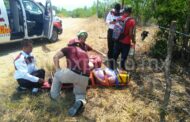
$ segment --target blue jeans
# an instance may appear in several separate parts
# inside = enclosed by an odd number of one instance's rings
[[[125,65],[125,63],[127,59],[129,52],[130,48],[130,44],[124,44],[118,41],[119,42],[115,42],[114,47],[114,62],[112,64],[112,68],[113,70],[115,65],[116,67],[116,63],[118,58],[121,52],[121,60],[120,65],[123,70],[126,70]]]

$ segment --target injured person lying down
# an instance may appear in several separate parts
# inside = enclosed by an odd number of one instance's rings
[[[92,85],[97,86],[95,85],[104,86],[108,86],[123,85],[127,85],[129,82],[129,75],[126,71],[112,70],[108,68],[103,69],[101,68],[98,68],[94,69],[91,73],[90,79],[91,81],[91,85],[94,86]]]

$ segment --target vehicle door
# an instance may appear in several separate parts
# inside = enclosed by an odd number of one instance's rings
[[[4,43],[10,41],[10,30],[8,17],[6,8],[3,0],[0,0],[0,43]]]
[[[49,39],[51,38],[53,29],[53,16],[52,7],[51,0],[47,0],[46,2],[44,14],[44,36]]]

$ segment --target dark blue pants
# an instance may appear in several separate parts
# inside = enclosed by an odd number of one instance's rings
[[[121,53],[121,58],[120,67],[124,70],[126,70],[125,63],[127,59],[129,52],[130,48],[130,44],[124,44],[118,41],[119,42],[115,42],[114,49],[114,61],[111,68],[114,69],[115,67],[113,66],[116,66],[116,63],[119,56]]]
[[[108,50],[108,54],[107,52],[108,59],[109,67],[111,67],[111,60],[113,60],[114,50],[114,39],[112,37],[113,33],[113,29],[108,29],[107,38]]]
[[[39,82],[34,82],[24,79],[17,79],[18,83],[21,87],[24,87],[30,89],[35,88],[39,88],[44,84],[40,84]],[[34,72],[33,72],[30,74],[39,78],[44,79],[45,75],[45,70],[41,69],[39,70],[38,70]]]

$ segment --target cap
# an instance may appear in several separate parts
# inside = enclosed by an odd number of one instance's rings
[[[77,35],[78,37],[82,37],[87,38],[88,37],[88,33],[84,30],[80,30]]]

